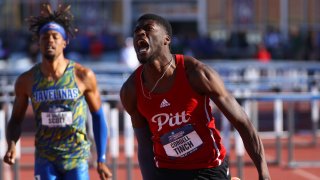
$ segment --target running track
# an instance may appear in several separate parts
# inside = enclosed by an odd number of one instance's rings
[[[287,165],[287,152],[286,139],[283,139],[280,165],[269,165],[269,169],[273,180],[320,180],[320,167],[296,168],[289,168]],[[306,135],[304,136],[301,135],[294,138],[296,144],[294,152],[294,160],[301,160],[305,161],[314,160],[320,161],[320,142],[319,138],[316,146],[299,146],[299,143],[304,143],[310,141],[311,137]],[[21,163],[25,167],[20,169],[20,180],[33,180],[33,156],[32,152],[27,154],[23,154],[21,158]],[[274,141],[269,139],[263,139],[263,144],[264,142],[266,152],[267,160],[274,160],[276,152],[275,150]],[[246,163],[243,173],[243,180],[257,180],[257,174],[254,166]],[[22,148],[27,147],[32,147],[34,138],[29,135],[23,135],[21,141]],[[231,174],[235,177],[237,174],[237,169],[235,165],[236,157],[232,148],[230,156],[231,166]],[[117,174],[118,180],[126,180],[127,175],[125,168],[119,168]],[[140,180],[141,176],[138,168],[134,168],[132,175],[131,180]],[[99,179],[97,174],[94,168],[90,168],[90,176],[92,180]],[[3,180],[9,180],[14,179],[12,171],[8,170]],[[119,163],[125,163],[126,161],[124,156],[122,152],[120,152]],[[246,154],[243,161],[250,162],[250,160]],[[119,142],[123,145],[123,139]],[[136,156],[133,162],[137,162]],[[27,163],[28,167],[25,166]]]

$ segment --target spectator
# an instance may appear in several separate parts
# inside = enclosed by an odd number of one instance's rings
[[[100,60],[101,57],[103,53],[104,49],[104,45],[101,40],[100,40],[98,36],[94,36],[91,38],[90,47],[90,53],[91,57],[95,60]]]
[[[137,58],[136,53],[134,49],[133,43],[133,39],[130,37],[125,39],[124,46],[121,50],[120,53],[120,62],[127,65],[129,68],[134,69],[139,66],[139,62]]]
[[[271,55],[269,51],[268,51],[263,43],[260,43],[258,46],[256,58],[261,62],[266,63],[270,61],[271,59]]]

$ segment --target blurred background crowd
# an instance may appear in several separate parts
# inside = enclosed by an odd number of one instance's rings
[[[174,36],[172,40],[172,49],[174,53],[181,53],[194,56],[202,60],[227,59],[231,60],[244,59],[253,59],[265,62],[273,60],[320,60],[320,14],[315,12],[320,6],[320,2],[316,0],[207,0],[165,0],[161,1],[155,0],[110,0],[100,1],[70,0],[75,17],[75,22],[80,31],[75,38],[71,40],[65,52],[67,57],[79,61],[106,61],[126,63],[129,57],[134,55],[131,36],[132,24],[141,14],[149,12],[157,13],[169,19],[172,24]],[[39,12],[40,1],[12,0],[0,0],[0,61],[7,61],[27,58],[32,63],[39,61],[38,44],[33,40],[25,22],[25,18]],[[52,1],[50,2],[55,6],[64,1]],[[130,67],[136,64],[129,64]]]
[[[292,28],[287,39],[284,38],[282,33],[275,27],[268,27],[263,35],[263,40],[258,43],[251,43],[246,39],[247,31],[230,32],[227,39],[217,39],[208,35],[197,35],[196,33],[188,34],[175,34],[172,43],[172,50],[176,53],[180,53],[192,55],[201,59],[255,59],[261,57],[261,52],[269,53],[270,58],[276,60],[282,60],[286,59],[297,60],[320,60],[320,32],[308,31],[303,31],[297,28]],[[81,59],[89,59],[97,61],[104,59],[112,60],[112,58],[119,59],[122,49],[130,45],[131,38],[126,38],[120,33],[111,33],[104,31],[97,34],[89,32],[82,32],[78,34],[76,38],[71,41],[65,52],[69,56],[75,56]],[[31,35],[27,32],[21,31],[0,32],[0,59],[6,60],[18,53],[24,53],[34,61],[37,61],[38,49],[37,42],[32,40]]]
[[[18,74],[41,60],[39,52],[38,42],[32,37],[25,19],[30,16],[39,15],[41,2],[48,2],[54,7],[58,7],[60,3],[66,2],[71,5],[71,10],[74,15],[75,25],[79,31],[70,41],[65,51],[66,57],[90,67],[96,72],[99,85],[104,101],[110,103],[111,108],[117,107],[120,111],[119,119],[120,133],[124,132],[124,118],[123,109],[118,100],[119,89],[132,71],[138,64],[132,42],[132,29],[138,17],[145,13],[156,13],[169,20],[173,28],[173,36],[171,45],[173,53],[179,53],[193,56],[217,70],[225,82],[227,88],[239,96],[257,92],[271,92],[282,93],[293,92],[298,94],[309,93],[318,96],[320,85],[320,0],[0,0],[0,103],[9,104],[8,97],[13,97],[13,84]],[[319,130],[319,102],[309,96],[292,101],[292,107],[284,103],[283,112],[283,127],[279,127],[275,133],[276,125],[282,125],[273,121],[282,122],[282,118],[274,117],[281,114],[281,107],[277,114],[273,108],[277,106],[268,101],[253,99],[250,115],[259,131],[270,131],[272,136],[278,136],[278,130],[285,130],[289,128],[288,122],[290,118],[295,119],[295,132],[304,132],[311,129],[313,134]],[[27,121],[24,128],[28,132],[34,132],[34,121]],[[276,170],[274,174],[283,177],[288,177],[287,170],[281,171]],[[223,118],[215,113],[218,127],[223,124]],[[31,108],[27,118],[32,119]],[[281,161],[280,154],[275,160]],[[294,97],[289,96],[290,103]],[[296,169],[293,176],[297,177]]]

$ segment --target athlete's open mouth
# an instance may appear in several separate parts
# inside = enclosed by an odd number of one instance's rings
[[[143,53],[147,52],[148,48],[149,50],[149,46],[148,42],[142,39],[140,40],[138,40],[137,43],[137,52],[139,53]]]
[[[47,51],[50,51],[55,50],[55,47],[48,45],[46,48]]]

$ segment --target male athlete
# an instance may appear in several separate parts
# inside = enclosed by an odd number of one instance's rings
[[[124,84],[120,92],[122,104],[130,115],[138,143],[138,157],[143,178],[147,180],[174,180],[213,179],[217,180],[230,179],[228,164],[226,156],[226,151],[222,143],[221,137],[215,123],[209,103],[211,99],[240,133],[247,151],[254,163],[258,172],[260,180],[270,179],[269,173],[265,157],[263,145],[255,129],[247,116],[235,99],[226,89],[219,75],[213,70],[193,57],[176,54],[171,54],[170,45],[172,37],[172,31],[171,26],[167,20],[155,14],[145,14],[139,18],[134,30],[134,46],[138,59],[141,64],[127,80]]]
[[[65,58],[63,51],[74,32],[72,24],[73,17],[70,11],[70,6],[59,6],[58,11],[52,11],[50,4],[44,4],[41,8],[41,15],[29,18],[30,29],[38,39],[42,57],[42,61],[18,77],[15,84],[15,98],[12,115],[7,128],[7,138],[8,148],[4,158],[5,162],[11,165],[14,164],[16,155],[16,143],[20,137],[21,133],[21,126],[30,98],[32,105],[36,121],[35,144],[35,164],[34,175],[36,180],[74,179],[81,180],[89,180],[88,164],[87,160],[90,152],[90,145],[86,131],[87,109],[89,108],[92,116],[93,124],[94,137],[97,149],[97,170],[101,179],[111,179],[112,174],[105,164],[105,156],[107,141],[107,128],[104,113],[101,107],[101,101],[96,79],[93,71],[75,62]]]

